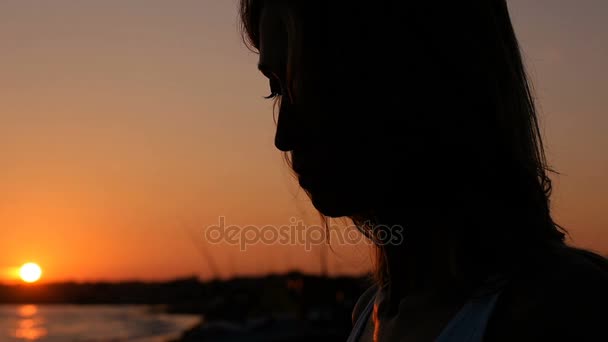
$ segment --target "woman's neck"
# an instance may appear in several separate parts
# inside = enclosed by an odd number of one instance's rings
[[[407,296],[424,295],[447,297],[459,296],[466,292],[467,287],[463,277],[459,276],[460,272],[458,261],[455,252],[457,248],[456,240],[446,235],[446,231],[429,227],[404,227],[405,234],[402,243],[398,245],[386,245],[381,247],[384,255],[388,277],[388,283],[386,289],[386,294],[389,298],[388,302],[393,304],[391,310],[396,309],[401,299]]]

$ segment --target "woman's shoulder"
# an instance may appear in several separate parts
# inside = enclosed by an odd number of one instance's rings
[[[379,287],[375,284],[371,286],[360,296],[355,305],[352,312],[352,321],[354,325],[357,321],[370,302],[374,300]]]
[[[551,288],[558,290],[565,290],[583,287],[589,288],[608,281],[608,260],[600,255],[587,250],[563,245],[550,248],[546,252],[540,253],[525,266],[521,276],[515,278],[515,281],[525,282],[529,280],[543,284],[552,284]]]
[[[608,259],[587,250],[566,246],[561,246],[552,249],[537,260],[533,262],[527,272],[521,280],[524,284],[527,279],[530,279],[543,287],[545,292],[563,297],[576,297],[576,295],[583,295],[587,296],[595,291],[606,292],[608,283]]]
[[[514,276],[504,291],[497,305],[495,314],[490,322],[488,333],[492,338],[486,339],[492,341],[521,340],[533,339],[540,340],[584,340],[605,336],[608,341],[608,329],[604,326],[606,322],[606,310],[608,306],[608,262],[605,258],[585,250],[563,246],[541,254],[524,267],[525,270]]]

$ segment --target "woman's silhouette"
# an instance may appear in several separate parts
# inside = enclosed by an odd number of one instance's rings
[[[244,35],[250,46],[259,53],[259,69],[270,81],[270,97],[278,100],[276,147],[288,155],[292,168],[317,209],[326,217],[350,217],[365,235],[377,242],[376,285],[363,294],[353,313],[354,327],[350,341],[499,341],[608,340],[605,328],[607,308],[608,270],[606,259],[594,253],[565,245],[564,232],[552,219],[549,202],[551,187],[533,98],[505,0],[351,1],[241,0],[241,16]],[[403,227],[404,243],[394,244],[379,242],[378,227]]]

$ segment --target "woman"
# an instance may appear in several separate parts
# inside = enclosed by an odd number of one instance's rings
[[[353,312],[354,328],[348,341],[501,341],[608,340],[604,326],[608,304],[608,263],[602,256],[564,244],[564,231],[552,220],[549,203],[551,186],[533,99],[505,0],[361,1],[241,0],[241,16],[244,35],[250,47],[259,53],[259,69],[270,81],[270,98],[276,99],[278,111],[275,146],[286,153],[300,184],[317,208],[326,217],[350,217],[365,235],[377,242],[376,284],[362,295]],[[388,234],[404,234],[402,243],[382,243],[379,227],[399,227]]]

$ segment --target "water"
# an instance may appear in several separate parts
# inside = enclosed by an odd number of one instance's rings
[[[180,333],[197,324],[201,318],[191,315],[171,315],[153,312],[148,306],[84,305],[0,305],[0,342],[29,341],[60,342],[162,342],[178,337]]]

